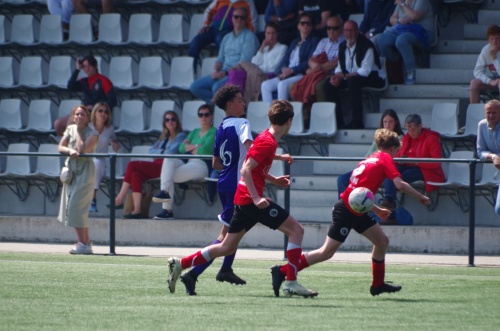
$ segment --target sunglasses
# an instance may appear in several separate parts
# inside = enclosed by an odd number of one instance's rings
[[[164,119],[164,122],[168,123],[169,122],[175,122],[177,121],[176,118],[172,118],[174,117],[170,118],[168,117]]]
[[[239,19],[244,20],[248,19],[247,18],[247,16],[235,15],[233,15],[233,18],[237,20]]]
[[[207,118],[211,116],[211,113],[207,112],[208,113],[198,113],[198,117],[200,118],[205,117]]]
[[[109,114],[109,110],[105,109],[98,109],[97,111],[98,113],[102,113]]]
[[[312,24],[312,22],[310,21],[300,21],[299,24],[303,26],[311,26]]]
[[[337,31],[338,30],[342,27],[339,26],[327,26],[326,29],[329,30]]]

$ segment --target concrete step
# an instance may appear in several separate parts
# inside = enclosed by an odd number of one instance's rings
[[[466,69],[416,69],[416,83],[419,84],[468,84],[474,78],[472,70],[474,67],[474,63],[472,66]]]
[[[484,0],[481,6],[481,9],[484,10],[500,10],[500,1],[496,0]]]
[[[477,56],[481,50],[487,43],[484,34],[482,40],[439,40],[437,44],[433,49],[433,54],[443,53],[466,54],[474,54]]]
[[[430,69],[466,69],[470,71],[475,65],[479,54],[430,54]],[[417,82],[420,83],[418,77],[417,78]]]
[[[386,109],[391,108],[395,110],[399,113],[417,113],[421,115],[432,114],[432,109],[435,103],[443,103],[443,102],[459,104],[459,99],[448,99],[443,97],[438,99],[416,99],[394,98],[380,98],[380,109]]]
[[[315,175],[335,175],[337,176],[353,170],[364,156],[360,156],[360,160],[356,161],[349,161],[327,162],[315,161],[313,164],[313,171]]]
[[[478,22],[481,22],[481,24],[488,25],[495,24],[499,24],[500,18],[500,8],[497,8],[497,10],[487,9],[482,9],[478,10]]]
[[[482,23],[483,24],[465,24],[464,27],[464,38],[467,39],[483,40],[485,45],[486,43],[486,33],[487,29],[490,24],[486,24],[480,20],[478,21]]]
[[[323,207],[332,206],[337,199],[337,192],[332,190],[310,190],[306,191],[300,190],[290,190],[290,205],[294,207],[302,207],[314,209],[317,207]],[[279,204],[283,205],[284,199],[284,191],[280,190],[277,195]]]
[[[440,85],[431,84],[401,85],[394,84],[389,86],[384,95],[384,98],[407,98],[411,99],[428,98],[434,98],[439,99],[448,98],[469,99],[469,84],[454,84],[456,85],[448,84],[438,84]],[[380,110],[384,109],[381,105]]]
[[[291,182],[291,190],[297,190],[295,191],[304,190],[333,190],[337,188],[336,181],[336,176],[295,176],[297,177],[292,177]]]
[[[306,207],[293,206],[290,208],[290,212],[293,217],[301,222],[325,223],[329,224],[332,220],[332,211],[333,203],[329,206],[318,207],[312,208],[306,206]]]
[[[334,143],[336,144],[340,143],[355,144],[365,144],[369,145],[373,142],[374,130],[370,129],[358,130],[341,130],[343,129],[337,131],[337,133],[334,138]]]
[[[371,144],[329,144],[329,156],[334,157],[364,157]]]

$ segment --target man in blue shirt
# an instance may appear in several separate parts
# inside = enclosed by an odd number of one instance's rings
[[[190,87],[191,93],[198,98],[210,103],[216,91],[228,81],[228,70],[237,64],[244,61],[250,62],[253,56],[259,48],[259,44],[256,35],[246,27],[246,22],[248,15],[246,8],[240,7],[235,9],[232,18],[234,29],[232,32],[225,35],[220,46],[219,55],[214,65],[213,71],[211,75],[203,77],[193,82]]]
[[[499,170],[500,168],[500,101],[494,99],[485,104],[485,119],[480,121],[478,125],[477,142],[477,156],[483,161],[492,161],[493,165]],[[497,194],[497,197],[495,207],[495,213],[500,216],[500,194]],[[488,166],[487,164],[482,166]]]
[[[215,141],[212,163],[214,169],[220,170],[220,175],[218,179],[217,188],[223,211],[219,216],[219,221],[224,225],[218,237],[213,244],[221,243],[227,233],[229,224],[233,215],[234,209],[234,197],[239,179],[241,175],[240,171],[248,150],[253,141],[251,133],[250,123],[244,118],[240,118],[244,113],[245,103],[244,105],[242,94],[237,86],[233,85],[225,85],[216,92],[212,102],[225,111],[226,116],[217,130]],[[221,268],[216,277],[217,280],[222,282],[226,281],[232,284],[243,285],[247,283],[233,273],[232,266],[235,257],[235,253],[225,257]],[[196,295],[195,288],[196,282],[198,277],[205,269],[209,267],[213,260],[196,267],[180,276],[181,280],[184,284],[189,295]]]

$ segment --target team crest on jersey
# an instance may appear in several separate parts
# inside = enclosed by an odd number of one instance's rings
[[[349,233],[349,229],[345,227],[344,227],[340,229],[340,232],[342,236],[347,236]]]
[[[278,210],[274,208],[270,210],[269,215],[272,217],[276,217],[278,214]]]

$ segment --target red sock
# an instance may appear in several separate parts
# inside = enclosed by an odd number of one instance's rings
[[[300,247],[296,248],[295,248],[287,250],[286,254],[288,259],[288,267],[286,271],[286,280],[291,281],[292,281],[297,279],[297,275],[300,262],[299,263],[302,252],[302,250]]]
[[[199,251],[191,255],[181,259],[181,264],[183,269],[185,269],[203,264],[207,262],[201,251]]]
[[[373,276],[372,282],[372,286],[374,287],[378,287],[383,285],[384,284],[385,270],[385,260],[379,261],[372,259],[372,278]]]
[[[302,254],[299,261],[299,264],[297,272],[298,272],[310,266],[304,254]],[[288,268],[288,264],[281,266],[280,271],[282,274],[287,275]]]

